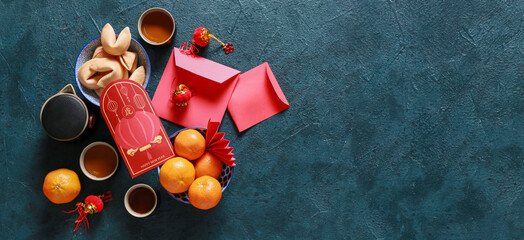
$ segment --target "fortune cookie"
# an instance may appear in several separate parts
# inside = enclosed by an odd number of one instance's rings
[[[140,66],[133,72],[129,78],[129,80],[135,81],[141,85],[143,85],[143,84],[145,80],[145,70],[143,66]]]
[[[106,75],[105,73],[99,73],[91,71],[90,67],[93,63],[93,59],[83,64],[80,68],[77,75],[78,75],[78,79],[81,84],[86,88],[95,90],[100,88],[97,84],[100,79]]]
[[[106,58],[96,58],[88,61],[82,65],[78,72],[78,77],[81,84],[87,88],[95,90],[99,88],[103,88],[107,85],[113,81],[118,80],[123,78],[127,78],[128,74],[127,72],[120,64],[116,59]]]
[[[138,58],[137,57],[137,53],[128,51],[127,50],[124,54],[118,57],[120,61],[120,62],[124,68],[132,73],[134,72],[137,67]]]
[[[97,58],[109,58],[113,57],[113,56],[104,51],[103,47],[102,46],[98,46],[95,50],[93,54],[92,59]]]
[[[100,88],[95,90],[94,90],[96,94],[97,94],[100,98],[105,88]]]
[[[122,69],[123,74],[121,78],[122,79],[128,79],[129,77],[129,72],[125,67],[120,64],[120,65]],[[115,59],[115,61],[118,61],[118,59]]]
[[[95,49],[92,59],[96,59],[94,58],[99,58],[118,59],[122,65],[124,74],[122,78],[124,79],[128,78],[129,74],[128,71],[129,71],[124,64],[123,61],[125,61],[121,58],[124,56],[127,56],[125,57],[130,64],[133,64],[132,61],[135,61],[134,66],[135,70],[137,64],[135,59],[133,59],[133,55],[135,58],[137,54],[132,52],[127,52],[124,55],[116,57],[107,53],[104,51],[102,46],[100,46]]]
[[[130,45],[131,39],[131,35],[129,27],[124,28],[117,37],[112,26],[108,22],[103,28],[101,32],[101,43],[103,47],[104,51],[112,55],[117,56],[123,55],[128,49]]]

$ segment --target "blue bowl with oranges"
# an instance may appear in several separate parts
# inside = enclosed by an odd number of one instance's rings
[[[219,177],[217,179],[221,185],[222,191],[223,193],[230,183],[233,176],[234,168],[224,163],[222,165],[222,170]],[[188,195],[188,191],[180,193],[171,193],[166,190],[171,197],[183,203],[190,204]],[[199,127],[190,127],[179,130],[170,136],[170,141],[174,146],[174,141],[177,135],[182,131],[190,129],[194,129],[204,136],[205,139],[207,129]],[[161,166],[157,168],[158,175],[160,175],[160,170]],[[195,161],[189,161],[193,163]]]

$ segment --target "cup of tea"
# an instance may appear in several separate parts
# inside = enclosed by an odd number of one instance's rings
[[[126,209],[132,216],[140,218],[146,217],[150,215],[155,209],[157,204],[157,197],[155,191],[149,185],[143,184],[136,184],[129,188],[125,195],[124,200],[124,204]]]
[[[169,44],[173,35],[175,31],[175,22],[173,16],[166,10],[162,8],[151,8],[143,12],[138,21],[138,30],[141,37],[144,41],[152,45],[158,45]]]
[[[118,154],[114,148],[108,143],[98,141],[100,142],[94,142],[86,146],[82,152],[79,159],[80,167],[83,173],[89,178],[96,181],[102,181],[107,179],[111,177],[116,171],[118,167]]]
[[[40,121],[47,135],[52,138],[59,141],[71,141],[77,139],[86,132],[86,130],[94,127],[94,115],[89,113],[89,111],[85,103],[77,96],[72,84],[68,84],[59,92],[48,99],[42,106],[40,114]]]

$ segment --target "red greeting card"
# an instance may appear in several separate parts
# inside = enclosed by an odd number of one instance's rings
[[[133,178],[150,170],[157,167],[175,156],[173,147],[163,127],[159,118],[154,110],[149,97],[144,88],[140,85],[133,81],[127,80],[120,80],[107,85],[101,96],[100,103],[101,112],[116,143],[130,173]]]

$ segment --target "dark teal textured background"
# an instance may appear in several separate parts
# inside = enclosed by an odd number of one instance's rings
[[[524,127],[524,1],[408,1],[386,0],[346,1],[145,1],[137,3],[125,1],[2,1],[0,5],[0,128],[1,134],[0,239],[147,239],[165,238],[184,239],[520,239],[524,233],[523,161]],[[190,40],[194,29],[203,25],[222,40],[234,43],[235,53],[226,56],[215,41],[210,44],[203,56],[244,72],[267,60],[291,105],[289,109],[239,134],[229,114],[225,115],[221,128],[235,149],[238,164],[232,181],[218,206],[210,211],[202,211],[174,200],[163,190],[154,170],[132,180],[122,161],[116,174],[107,181],[94,182],[82,175],[78,163],[79,152],[90,142],[102,140],[114,143],[99,113],[98,124],[93,134],[76,143],[57,142],[47,137],[39,122],[40,108],[46,99],[74,80],[74,66],[77,55],[84,45],[97,36],[105,23],[110,22],[118,31],[128,25],[134,37],[139,40],[136,24],[140,13],[151,7],[164,7],[172,13],[176,21],[176,33],[172,45],[157,47],[149,46],[140,39],[151,59],[152,75],[147,91],[152,97],[172,48]],[[61,213],[74,208],[74,203],[56,205],[46,200],[41,188],[46,173],[63,166],[79,173],[83,189],[75,201],[81,201],[88,195],[112,190],[115,198],[101,213],[89,217],[91,228],[86,235],[83,228],[73,233],[75,216]],[[159,199],[157,210],[145,219],[132,218],[125,210],[122,200],[126,190],[135,183],[146,183],[156,189]],[[179,126],[163,121],[168,134],[179,130]]]

